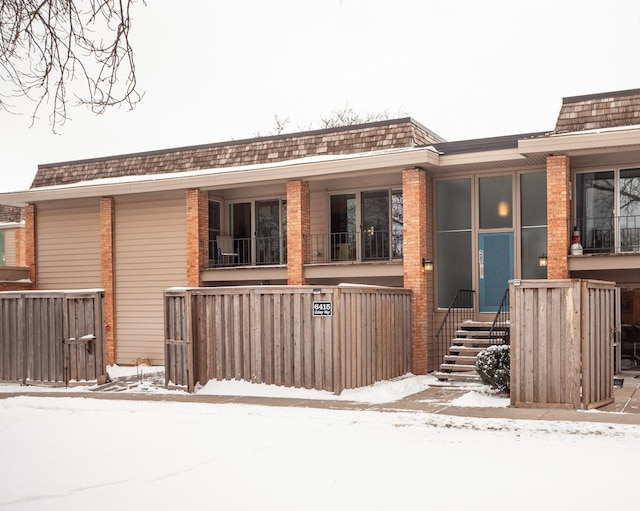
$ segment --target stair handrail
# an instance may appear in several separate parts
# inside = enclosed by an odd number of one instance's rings
[[[509,288],[507,288],[504,293],[501,301],[493,321],[489,334],[489,338],[493,338],[502,337],[505,343],[506,344],[510,344],[510,329],[506,327],[509,325],[509,317],[510,297]],[[498,336],[498,329],[501,332]]]
[[[448,340],[447,348],[443,348],[443,354],[453,341],[454,337],[454,333],[459,327],[462,322],[474,319],[474,290],[463,289],[459,289],[452,300],[435,336],[436,344],[439,348],[441,341],[441,333],[445,332]]]

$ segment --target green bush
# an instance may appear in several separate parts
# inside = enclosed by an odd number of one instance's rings
[[[483,383],[501,392],[510,392],[510,347],[507,345],[494,345],[479,353],[477,357],[476,365],[476,369]]]

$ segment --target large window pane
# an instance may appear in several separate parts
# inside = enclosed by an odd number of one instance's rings
[[[540,226],[547,225],[546,172],[532,174],[523,174],[521,177],[521,206],[522,226]]]
[[[233,238],[234,250],[238,255],[239,262],[243,264],[250,263],[252,259],[251,254],[251,240],[252,236],[251,227],[251,203],[238,203],[230,204],[229,209],[230,234]]]
[[[280,202],[277,200],[260,201],[256,202],[256,221],[257,225],[256,246],[256,261],[258,264],[269,263],[279,263],[280,259]]]
[[[451,231],[471,228],[471,179],[457,179],[455,180],[439,181],[437,184],[437,213],[438,231]]]
[[[480,229],[491,229],[508,228],[512,227],[512,176],[498,176],[496,177],[490,177],[480,178],[479,182],[480,218]]]
[[[361,211],[363,228],[362,231],[362,241],[363,259],[389,259],[390,224],[389,219],[389,190],[380,191],[362,192],[361,197]]]
[[[472,258],[471,231],[462,231],[460,232],[444,232],[438,234],[438,262],[437,266],[438,288],[438,306],[442,308],[448,307],[459,289],[473,289],[472,280]]]
[[[580,173],[576,175],[576,194],[578,218],[577,222],[581,232],[581,242],[586,252],[611,251],[614,246],[615,238],[613,217],[615,208],[614,175],[613,171],[590,173]]]
[[[401,258],[403,255],[403,196],[401,191],[393,191],[392,196],[392,258]]]
[[[437,228],[438,232],[437,241],[437,257],[438,307],[443,308],[448,307],[459,289],[472,289],[472,253],[471,218],[471,179],[457,179],[453,180],[439,181],[436,186]]]
[[[636,251],[640,250],[640,169],[624,169],[620,171],[620,243],[623,251]]]
[[[355,194],[341,194],[339,195],[332,195],[330,199],[330,217],[331,227],[330,240],[331,256],[332,260],[353,260],[355,256],[356,214],[356,198]]]
[[[209,244],[208,242],[209,250],[209,259],[213,260],[215,256],[214,246],[214,242],[217,236],[221,234],[220,230],[221,222],[220,207],[220,202],[216,201],[208,201],[208,220]]]
[[[547,235],[546,172],[530,174],[523,174],[520,179],[521,193],[521,252],[522,278],[529,279],[545,279],[547,275],[546,268],[539,265],[539,257],[547,252]]]
[[[531,227],[521,229],[522,245],[522,278],[527,279],[547,279],[547,269],[539,265],[539,256],[547,253],[547,227]]]

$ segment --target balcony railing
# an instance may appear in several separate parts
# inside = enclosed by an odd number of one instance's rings
[[[214,239],[208,241],[209,268],[222,267],[281,265],[286,264],[287,260],[286,245],[286,237],[258,237],[254,238],[232,238],[231,248],[218,246],[218,242]]]
[[[605,217],[598,217],[575,219],[571,221],[570,232],[577,228],[580,234],[580,240],[584,254],[600,253],[604,254],[621,253],[640,253],[640,216],[607,216]]]
[[[370,229],[360,232],[345,232],[326,234],[313,234],[305,238],[306,252],[305,263],[325,263],[357,261],[386,261],[402,258],[402,233]]]

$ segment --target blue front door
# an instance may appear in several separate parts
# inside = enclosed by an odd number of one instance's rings
[[[497,312],[505,291],[508,287],[508,281],[513,278],[514,270],[513,233],[509,232],[502,233],[479,234],[479,312]]]

